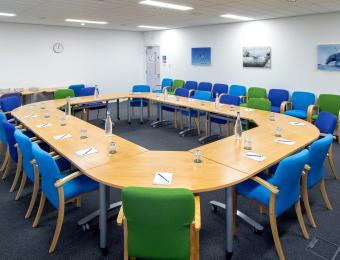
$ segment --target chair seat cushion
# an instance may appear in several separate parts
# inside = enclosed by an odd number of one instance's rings
[[[288,115],[302,119],[306,119],[307,117],[307,112],[303,110],[289,110],[284,113],[287,115]]]
[[[197,117],[198,115],[201,116],[205,115],[205,112],[196,110],[190,110],[191,117]],[[182,111],[182,115],[187,116],[189,116],[189,112],[187,111]]]
[[[271,108],[271,112],[280,113],[280,107],[276,106],[272,106]]]
[[[317,120],[318,116],[319,115],[315,114],[313,116],[312,114],[312,119],[313,121]]]
[[[130,102],[130,106],[133,107],[139,107],[141,106],[141,102],[140,99],[134,99]],[[143,100],[142,103],[143,107],[148,106],[148,104],[149,104],[147,100]]]
[[[86,176],[85,175],[81,175],[81,176],[71,180],[63,185],[64,191],[65,201],[66,201],[79,195],[82,193],[90,192],[95,190],[98,189],[98,182],[94,181]],[[63,177],[63,178],[67,176],[67,174],[61,176]]]
[[[175,110],[173,107],[163,106],[160,108],[165,111],[172,112],[176,111]]]
[[[104,103],[100,102],[93,102],[86,104],[87,108],[88,109],[102,109],[107,107],[108,106]]]
[[[243,107],[247,107],[249,105],[246,103],[241,103],[240,106]]]

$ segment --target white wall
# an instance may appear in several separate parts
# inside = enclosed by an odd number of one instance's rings
[[[144,33],[144,45],[161,45],[161,55],[166,55],[168,64],[161,66],[161,76],[190,80],[235,83],[244,84],[248,86],[262,86],[268,88],[285,88],[291,90],[301,90],[312,91],[316,93],[335,93],[340,94],[340,72],[322,71],[317,70],[317,44],[323,44],[340,43],[340,16],[338,13],[319,15],[260,21],[197,27]],[[272,69],[248,68],[243,68],[242,63],[242,46],[272,46]],[[191,65],[191,47],[212,47],[212,65],[208,67]]]
[[[98,84],[102,92],[125,91],[130,89],[132,84],[145,83],[145,50],[143,42],[143,34],[139,32],[126,32],[120,31],[48,26],[0,23],[0,88],[28,87],[32,86],[43,87],[67,86],[73,83]],[[63,53],[57,55],[52,51],[52,47],[55,42],[62,42],[65,49]]]

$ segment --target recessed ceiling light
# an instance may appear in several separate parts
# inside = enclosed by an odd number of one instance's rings
[[[149,0],[145,0],[145,1],[138,2],[141,4],[147,5],[160,7],[165,8],[173,9],[182,11],[186,11],[194,9],[192,7],[180,5],[174,4],[163,2]]]
[[[226,18],[237,20],[245,21],[249,21],[254,20],[253,18],[242,16],[230,14],[223,14],[225,15],[221,15],[221,17]]]
[[[140,28],[154,29],[161,30],[169,29],[170,28],[164,27],[156,26],[142,25],[137,26]]]
[[[0,16],[2,16],[13,17],[17,15],[13,13],[4,13],[0,12]]]
[[[66,22],[74,22],[84,24],[99,24],[103,25],[108,24],[108,22],[102,21],[85,20],[76,19],[65,19]]]

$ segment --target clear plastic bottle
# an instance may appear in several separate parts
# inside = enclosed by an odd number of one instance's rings
[[[220,100],[219,95],[220,94],[216,93],[215,104],[215,109],[218,110],[219,110],[220,106]]]
[[[105,136],[111,136],[112,134],[112,122],[110,112],[111,111],[107,110],[107,114],[105,122]]]
[[[164,88],[164,99],[165,101],[168,97],[168,93],[167,88]]]
[[[70,100],[70,96],[67,96],[66,98],[65,113],[66,116],[70,116],[71,114],[71,109]]]
[[[240,112],[237,112],[237,119],[236,119],[234,131],[235,139],[240,140],[242,139],[242,124],[240,116]]]
[[[94,93],[95,99],[98,99],[99,97],[99,90],[98,85],[95,85],[95,92]]]

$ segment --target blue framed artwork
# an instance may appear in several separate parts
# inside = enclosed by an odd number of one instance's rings
[[[340,71],[340,44],[330,44],[326,45],[318,45],[318,51],[317,55],[318,63],[318,69],[320,70],[335,71]]]
[[[209,47],[205,48],[192,48],[192,65],[211,65],[211,48]]]

